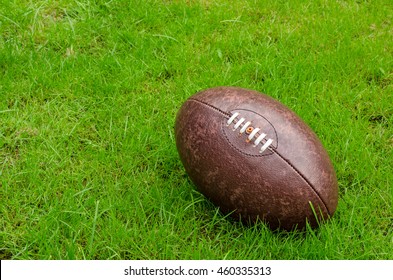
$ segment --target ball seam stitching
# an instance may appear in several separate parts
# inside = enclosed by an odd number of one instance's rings
[[[193,98],[189,98],[188,101],[194,101],[198,103],[200,103],[212,109],[217,111],[226,116],[229,117],[230,115],[229,113],[218,108],[210,104],[200,100]]]

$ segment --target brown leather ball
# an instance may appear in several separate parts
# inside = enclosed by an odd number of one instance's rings
[[[253,223],[260,219],[265,222],[273,229],[281,228],[286,230],[303,229],[308,221],[311,226],[315,227],[332,216],[336,209],[338,198],[338,189],[336,175],[328,155],[315,133],[291,110],[271,97],[252,90],[232,87],[218,87],[202,91],[190,97],[182,106],[177,115],[175,127],[176,143],[179,154],[186,171],[198,190],[214,203],[225,214],[230,214],[237,219]]]

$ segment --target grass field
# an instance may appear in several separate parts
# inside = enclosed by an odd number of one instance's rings
[[[220,0],[190,1],[99,1],[32,1],[23,0],[1,3],[0,11],[0,259],[393,259],[393,6],[391,0],[283,1],[226,1]],[[177,111],[186,98],[199,90],[220,85],[239,86],[264,92],[290,107],[308,123],[319,136],[331,156],[339,182],[339,205],[334,218],[316,230],[301,232],[272,232],[262,224],[247,227],[226,218],[196,190],[185,173],[175,148],[173,127]]]

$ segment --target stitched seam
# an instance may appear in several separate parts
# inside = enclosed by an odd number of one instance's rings
[[[278,153],[276,149],[272,148],[268,150],[272,151],[289,165],[307,184],[315,194],[321,202],[329,216],[331,215],[331,214],[325,202],[307,178],[298,170],[286,159],[279,153]],[[230,115],[230,114],[214,106],[200,100],[193,98],[188,99],[192,101],[199,103],[208,107],[222,114],[227,117],[231,116]],[[261,157],[259,156],[258,156],[246,154],[246,155],[256,157]],[[240,150],[235,147],[233,147],[237,150]],[[224,134],[227,139],[228,139],[226,135]],[[241,152],[244,154],[246,153]]]
[[[226,116],[229,117],[230,115],[229,113],[222,110],[214,106],[200,100],[194,98],[190,98],[189,101],[194,101],[198,103],[202,104],[212,109],[217,111]]]
[[[319,194],[307,178],[298,170],[286,159],[279,153],[276,151],[274,151],[277,155],[289,165],[301,178],[305,181],[322,203],[329,216],[331,216],[330,212],[325,202],[321,197]]]

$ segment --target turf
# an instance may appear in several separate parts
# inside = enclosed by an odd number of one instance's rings
[[[157,1],[32,1],[3,1],[0,10],[0,259],[393,259],[393,7],[390,0],[364,1],[274,1]],[[318,135],[331,156],[339,182],[339,206],[333,219],[316,230],[308,229],[304,232],[272,232],[262,223],[248,227],[226,218],[196,190],[183,169],[175,147],[173,126],[177,111],[186,98],[200,90],[218,85],[239,86],[265,92],[293,109]]]

